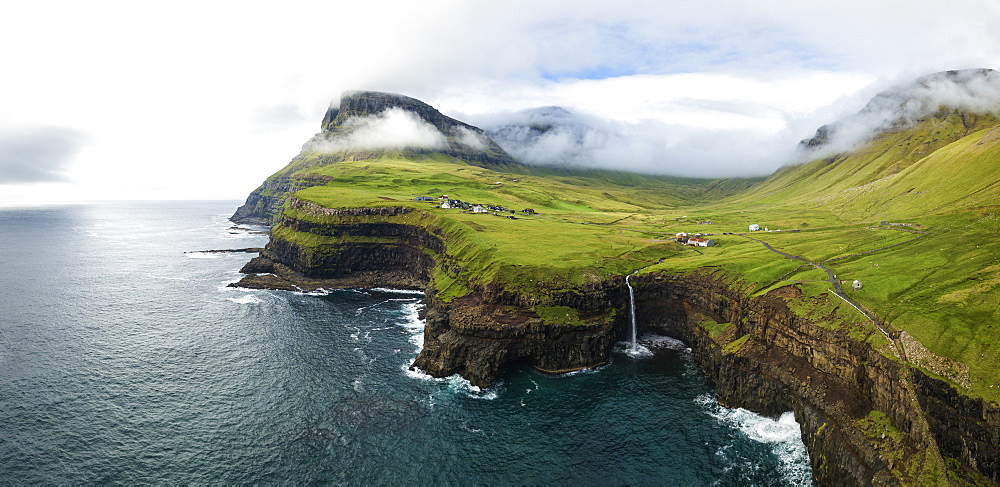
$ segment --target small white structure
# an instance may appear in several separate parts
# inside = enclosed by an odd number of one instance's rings
[[[758,224],[753,224],[749,225],[749,231],[753,232],[754,231],[760,231],[760,225]]]
[[[448,209],[452,208],[452,207],[449,201],[446,200],[442,202],[440,206],[443,209]]]
[[[687,245],[703,247],[710,247],[715,245],[714,241],[710,239],[701,238],[697,237],[687,239]]]
[[[860,280],[854,280],[852,284],[853,289],[855,290],[859,290],[862,288],[862,284]]]
[[[477,205],[472,207],[472,212],[475,213],[486,213],[489,211],[482,206],[478,205]]]

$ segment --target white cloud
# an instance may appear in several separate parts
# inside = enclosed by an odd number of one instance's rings
[[[345,120],[342,125],[347,134],[334,137],[318,136],[307,144],[311,149],[323,152],[336,152],[355,149],[400,149],[404,148],[441,149],[448,147],[447,138],[432,125],[413,113],[394,106],[376,115],[361,117],[355,117]]]
[[[811,135],[818,126],[830,120],[826,108],[870,84],[872,79],[861,74],[801,73],[776,82],[753,78],[728,75],[694,74],[619,77],[605,80],[571,80],[555,86],[497,86],[465,93],[454,105],[456,110],[461,106],[480,107],[483,112],[463,115],[484,128],[509,126],[496,137],[514,155],[534,164],[559,164],[579,167],[630,170],[648,173],[704,177],[765,175],[793,160],[798,141]],[[532,104],[561,106],[573,113],[562,115],[559,111],[488,114],[489,107],[502,106],[505,99],[526,100]],[[555,128],[528,141],[524,125],[555,123]],[[845,104],[856,111],[864,101],[859,99]],[[521,134],[512,126],[521,123]]]
[[[281,3],[184,0],[161,2],[39,0],[9,4],[0,20],[0,43],[12,47],[0,53],[4,73],[0,118],[15,124],[55,125],[88,134],[90,143],[60,165],[77,189],[51,194],[112,197],[130,195],[163,198],[241,197],[289,160],[318,127],[327,105],[346,89],[386,90],[419,98],[452,115],[508,111],[557,104],[653,135],[654,122],[671,128],[671,139],[644,139],[629,150],[636,154],[690,154],[683,159],[746,172],[745,163],[768,155],[745,157],[749,146],[762,140],[769,149],[810,135],[815,128],[844,113],[830,105],[842,96],[854,103],[847,114],[865,103],[850,94],[863,89],[870,95],[887,81],[949,69],[993,66],[1000,57],[1000,4],[992,0],[912,1],[901,7],[896,1],[846,0],[833,6],[821,2],[737,1],[700,2],[660,0],[611,2],[516,0],[490,3],[444,0],[432,9],[421,3],[388,0],[363,2],[286,1]],[[767,163],[752,163],[754,172],[766,171]],[[811,75],[818,81],[814,88],[801,81]],[[725,137],[741,143],[712,143]]]
[[[62,182],[68,179],[65,172],[70,161],[82,148],[87,137],[78,131],[61,127],[43,126],[18,126],[0,125],[0,184],[16,184],[50,182]]]
[[[822,128],[824,139],[823,144],[805,152],[799,157],[818,157],[848,150],[863,142],[879,131],[886,130],[898,123],[913,123],[930,115],[942,108],[966,110],[975,113],[1000,114],[1000,71],[963,70],[930,75],[891,88],[877,95],[859,111],[836,121]]]
[[[465,127],[458,126],[457,130],[459,138],[459,142],[477,151],[485,151],[488,147],[488,141],[483,138],[483,136],[476,132]]]

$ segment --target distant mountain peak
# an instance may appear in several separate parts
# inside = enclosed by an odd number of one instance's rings
[[[920,77],[909,83],[903,84],[877,94],[856,114],[819,128],[814,136],[800,142],[800,149],[808,151],[835,152],[845,150],[873,135],[909,125],[937,114],[958,110],[978,114],[1000,114],[1000,72],[992,69],[981,68],[977,69],[949,70]]]

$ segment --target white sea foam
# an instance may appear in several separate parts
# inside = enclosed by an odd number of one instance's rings
[[[253,295],[248,294],[238,297],[233,297],[227,298],[228,300],[238,304],[256,304],[261,302],[260,299]]]
[[[403,367],[404,374],[408,377],[415,379],[429,381],[439,383],[445,385],[445,390],[451,395],[462,396],[475,399],[492,400],[498,398],[502,382],[499,382],[492,387],[484,389],[474,385],[466,379],[457,374],[442,378],[437,378],[433,377],[422,370],[413,366],[413,360]]]
[[[411,335],[408,341],[415,346],[414,354],[419,353],[423,348],[425,320],[420,319],[419,315],[424,306],[421,302],[416,300],[403,306],[406,314],[406,320],[399,324]]]
[[[493,400],[499,397],[499,389],[503,383],[498,383],[493,387],[487,389],[483,389],[472,384],[466,379],[456,374],[443,379],[448,382],[448,390],[457,394],[463,394],[470,398],[488,400]]]
[[[633,347],[631,343],[626,343],[625,352],[627,355],[633,358],[640,359],[650,358],[653,356],[653,352],[643,344],[638,343]]]
[[[388,288],[383,288],[380,287],[376,288],[372,288],[373,291],[378,291],[383,292],[403,294],[409,294],[422,295],[426,294],[423,291],[415,290],[400,289]]]
[[[214,259],[219,257],[216,253],[198,252],[189,252],[184,254],[189,258],[202,259]]]
[[[411,334],[409,341],[415,346],[414,357],[402,366],[403,373],[410,378],[447,384],[446,390],[451,393],[477,399],[493,400],[499,397],[498,390],[501,384],[496,385],[488,389],[479,388],[464,378],[457,374],[444,378],[434,378],[422,370],[413,366],[417,354],[422,350],[424,337],[424,321],[418,316],[425,305],[419,300],[414,299],[403,306],[407,317],[400,324],[405,330]]]
[[[719,405],[714,395],[704,394],[696,398],[696,402],[704,407],[707,413],[723,424],[736,428],[752,440],[769,445],[781,463],[781,469],[789,485],[812,485],[812,474],[807,452],[801,437],[801,431],[792,411],[785,412],[776,421],[741,408],[726,408]]]
[[[639,338],[639,342],[650,349],[667,349],[685,352],[689,352],[692,350],[682,341],[671,337],[649,333],[645,333]]]
[[[438,380],[417,367],[413,367],[413,359],[407,364],[403,364],[402,369],[405,375],[412,379],[431,381],[436,381]]]
[[[309,296],[324,296],[329,295],[331,291],[324,288],[317,288],[319,289],[305,291],[305,290],[293,291],[293,294]]]

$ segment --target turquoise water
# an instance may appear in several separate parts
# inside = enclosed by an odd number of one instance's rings
[[[812,478],[796,424],[790,414],[777,421],[715,405],[713,388],[695,366],[684,344],[664,337],[639,337],[653,355],[646,358],[629,357],[622,343],[611,364],[596,370],[552,378],[527,369],[511,370],[496,387],[480,391],[458,377],[436,380],[407,370],[421,345],[420,295],[383,290],[346,290],[315,294],[227,289],[250,254],[204,254],[199,250],[264,246],[266,237],[235,229],[226,220],[238,202],[121,203],[53,208],[0,209],[0,481],[13,484],[104,483],[334,483],[354,485],[521,484],[594,485],[809,485]]]

